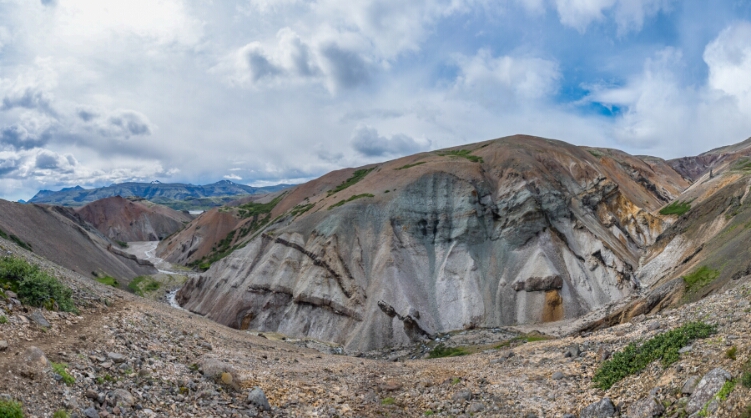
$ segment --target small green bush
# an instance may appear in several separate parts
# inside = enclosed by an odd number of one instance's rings
[[[14,290],[19,295],[19,299],[25,304],[38,307],[44,307],[51,310],[57,306],[61,311],[78,312],[71,298],[72,294],[71,289],[64,285],[57,279],[42,271],[36,266],[31,264],[20,258],[7,256],[0,258],[0,283]]]
[[[109,286],[115,287],[118,287],[119,285],[118,281],[114,278],[110,276],[106,276],[104,277],[94,279],[98,282]]]
[[[148,276],[138,276],[131,281],[128,285],[128,289],[134,293],[142,297],[146,294],[144,293],[152,292],[157,290],[161,287],[161,283]]]
[[[423,162],[419,162],[411,164],[408,164],[401,167],[394,169],[397,170],[403,170],[407,169],[424,164],[425,164],[424,160]]]
[[[707,285],[714,281],[720,274],[719,270],[712,269],[707,266],[703,266],[693,272],[683,277],[687,295],[693,295]]]
[[[691,206],[691,202],[685,202],[675,201],[670,204],[659,211],[660,214],[665,215],[675,215],[679,216],[684,214],[690,210]]]
[[[0,318],[0,324],[6,324],[8,322],[8,318],[4,315],[1,315]]]
[[[115,244],[116,243],[122,248],[128,248],[129,246],[130,245],[126,242],[124,241],[115,240]]]
[[[445,151],[436,153],[440,156],[452,156],[464,158],[468,159],[469,161],[482,163],[484,162],[482,157],[471,155],[471,150],[460,149],[462,150]]]
[[[60,409],[62,410],[58,410],[54,413],[52,418],[70,418],[70,416],[67,412],[67,411]]]
[[[370,197],[370,198],[374,197],[374,195],[369,193],[355,195],[346,200],[342,200],[330,206],[329,206],[328,210],[330,210],[334,208],[342,206],[347,203],[358,199],[363,198]]]
[[[351,177],[340,184],[333,189],[328,191],[326,195],[330,196],[351,186],[357,183],[366,177],[369,173],[373,171],[376,167],[368,169],[360,169],[355,171]]]
[[[23,407],[21,403],[14,401],[6,401],[0,400],[0,418],[24,418]]]
[[[68,373],[67,369],[68,365],[64,363],[58,363],[50,362],[51,367],[53,371],[62,377],[62,381],[67,385],[71,385],[75,383],[75,378]]]
[[[298,205],[293,208],[290,214],[294,217],[303,214],[311,209],[315,206],[315,203],[309,203],[311,204],[302,205]]]
[[[725,357],[732,360],[736,360],[737,347],[736,346],[732,346],[732,347],[725,351]]]
[[[469,354],[466,350],[460,347],[447,347],[443,344],[439,344],[432,350],[431,350],[428,356],[429,359],[461,356]]]
[[[384,399],[381,402],[382,405],[392,405],[395,403],[395,399],[392,397],[388,397]]]
[[[635,343],[631,343],[621,351],[616,353],[597,370],[593,378],[596,387],[606,390],[625,377],[638,373],[655,360],[661,360],[664,368],[677,361],[680,356],[678,351],[695,339],[708,337],[716,332],[716,327],[700,322],[686,324],[678,328],[656,336],[639,346]]]

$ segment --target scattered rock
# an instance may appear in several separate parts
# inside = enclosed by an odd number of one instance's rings
[[[89,407],[83,411],[84,416],[87,418],[100,418],[100,416],[96,409],[92,407]]]
[[[579,357],[580,353],[581,355],[581,350],[579,345],[573,345],[567,348],[564,356],[567,358],[573,357],[574,358]]]
[[[608,418],[617,417],[618,415],[617,409],[610,399],[606,397],[599,401],[591,404],[583,409],[580,414],[580,418]]]
[[[732,378],[731,374],[722,368],[715,368],[706,374],[701,380],[695,388],[686,407],[686,412],[692,414],[698,411],[718,393],[726,381]]]
[[[108,354],[107,352],[107,357],[115,363],[123,363],[127,361],[127,358],[123,355],[118,353],[110,352]]]
[[[456,402],[461,401],[470,401],[472,397],[472,393],[469,389],[464,389],[457,392],[452,395],[452,400]]]
[[[8,342],[4,340],[0,340],[0,351],[5,351],[7,350],[9,346]]]
[[[265,394],[263,390],[259,387],[254,387],[249,393],[247,398],[247,402],[252,404],[261,409],[265,411],[270,411],[271,407]]]
[[[483,403],[479,402],[472,402],[469,407],[468,410],[469,413],[474,414],[481,412],[485,410],[485,406]]]
[[[665,412],[665,408],[651,396],[650,396],[637,401],[629,407],[627,416],[630,418],[651,418],[661,416]]]
[[[551,378],[553,379],[551,380],[560,380],[564,378],[564,374],[562,372],[558,371],[553,374]]]
[[[129,408],[133,406],[136,401],[134,397],[127,390],[121,389],[116,389],[113,394],[113,400],[115,405],[124,407]]]
[[[29,319],[33,322],[40,326],[45,328],[49,328],[51,325],[44,316],[40,310],[35,310],[29,315]]]
[[[693,392],[700,380],[699,376],[690,376],[689,377],[682,387],[681,392],[683,394],[691,395]]]

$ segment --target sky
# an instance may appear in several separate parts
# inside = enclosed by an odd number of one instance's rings
[[[415,153],[522,133],[558,139],[579,145],[618,148],[630,153],[672,158],[694,154],[751,137],[751,1],[729,0],[192,0],[0,0],[0,199],[29,199],[40,189],[56,190],[70,186],[96,187],[127,181],[153,181],[205,184],[225,179],[254,186],[303,182],[340,168],[359,166]]]

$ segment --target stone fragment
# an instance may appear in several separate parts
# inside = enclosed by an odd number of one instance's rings
[[[452,400],[456,402],[459,401],[470,401],[472,397],[472,393],[469,389],[464,389],[454,393],[452,396]]]
[[[9,346],[8,342],[4,340],[0,340],[0,351],[5,351],[7,350]]]
[[[247,402],[252,404],[261,409],[265,411],[271,410],[271,407],[265,394],[260,387],[254,387],[249,393],[247,398]]]
[[[135,398],[127,390],[123,389],[116,389],[113,393],[113,400],[115,405],[124,407],[129,408],[136,402]]]
[[[722,368],[715,368],[705,375],[698,384],[691,395],[688,403],[686,407],[686,411],[689,415],[700,410],[718,393],[728,379],[729,381],[732,377],[731,374]]]
[[[646,397],[637,401],[629,407],[628,414],[628,418],[651,418],[661,416],[665,412],[665,408],[651,396]]]
[[[568,358],[571,357],[575,358],[580,356],[579,355],[581,354],[581,350],[579,346],[580,345],[573,345],[567,348],[564,356]]]
[[[127,361],[127,358],[123,355],[118,353],[110,352],[108,354],[107,352],[107,357],[111,360],[116,363],[123,363]]]
[[[582,410],[579,418],[610,418],[619,416],[617,410],[615,406],[609,398],[605,397],[598,402],[593,403],[583,409]]]
[[[560,380],[564,378],[564,374],[562,372],[558,371],[553,374],[551,378],[553,379],[551,380]]]
[[[690,376],[689,377],[682,387],[681,392],[683,394],[691,395],[693,392],[700,380],[699,376]]]
[[[40,310],[35,310],[29,315],[29,319],[33,322],[42,327],[48,328],[51,326]]]
[[[228,385],[232,384],[233,380],[232,374],[225,372],[223,373],[221,373],[221,382],[226,385]]]
[[[472,402],[469,407],[468,410],[469,413],[474,414],[481,412],[485,410],[485,406],[483,403],[479,402]]]
[[[100,418],[100,416],[96,409],[92,407],[89,407],[83,411],[84,416],[87,418]]]

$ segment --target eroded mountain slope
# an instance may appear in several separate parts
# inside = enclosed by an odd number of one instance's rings
[[[233,327],[275,331],[294,336],[307,336],[344,344],[350,349],[363,350],[406,343],[423,336],[455,329],[560,320],[575,317],[629,295],[640,286],[634,274],[645,251],[669,224],[651,213],[677,197],[690,184],[662,160],[630,156],[619,151],[577,147],[563,142],[525,136],[518,136],[421,154],[371,166],[334,172],[292,190],[275,203],[264,219],[274,219],[262,232],[237,241],[233,234],[234,252],[214,264],[201,278],[190,281],[177,296],[186,308]],[[173,238],[177,242],[189,236],[180,233]]]
[[[135,202],[118,196],[98,200],[75,210],[79,215],[105,235],[111,239],[123,242],[146,241],[157,241],[175,233],[180,230],[194,218],[188,213],[177,211],[164,206],[158,205],[145,201]]]

